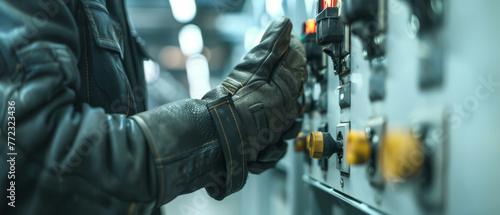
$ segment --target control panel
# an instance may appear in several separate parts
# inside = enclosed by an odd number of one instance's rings
[[[295,141],[295,152],[305,154],[303,180],[312,186],[338,198],[343,198],[354,207],[366,213],[413,214],[446,214],[457,209],[450,209],[449,185],[450,144],[453,134],[450,130],[454,102],[460,98],[446,83],[467,83],[459,74],[444,74],[450,64],[445,60],[450,53],[447,49],[445,35],[450,35],[450,29],[445,29],[445,24],[451,15],[446,14],[446,8],[453,2],[444,0],[321,0],[315,2],[316,16],[303,21],[302,40],[307,52],[309,75],[301,100],[303,121],[302,131]],[[318,207],[332,204],[318,199]],[[453,201],[452,206],[462,207]]]

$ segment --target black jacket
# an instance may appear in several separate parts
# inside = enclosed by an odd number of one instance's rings
[[[53,0],[0,1],[0,114],[1,129],[0,152],[3,161],[0,167],[0,188],[7,197],[11,181],[6,176],[10,167],[5,161],[12,157],[6,153],[15,152],[15,208],[8,206],[9,198],[0,198],[0,214],[76,214],[147,214],[155,207],[170,201],[178,195],[209,186],[216,187],[223,186],[225,177],[214,173],[225,173],[223,160],[218,137],[204,102],[199,100],[179,101],[152,111],[140,118],[132,115],[146,110],[146,90],[142,63],[146,56],[141,41],[128,21],[123,0],[70,0],[65,2]],[[15,135],[8,134],[9,101],[15,101]],[[9,150],[7,141],[9,135],[15,138],[15,150]],[[66,45],[58,48],[45,44],[33,44],[37,42],[45,41]],[[43,50],[35,53],[29,50]]]

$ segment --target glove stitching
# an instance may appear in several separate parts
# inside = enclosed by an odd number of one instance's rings
[[[230,93],[232,93],[230,90],[223,85],[222,84],[220,85]]]
[[[228,100],[225,101],[220,103],[213,106],[209,108],[209,110],[216,107],[229,102]]]
[[[227,192],[227,193],[231,193],[232,187],[232,183],[233,167],[231,151],[230,146],[228,142],[226,134],[223,126],[219,115],[215,107],[214,110],[216,114],[218,119],[224,135],[226,142],[226,144],[229,150],[228,149],[229,154],[231,170],[230,177],[230,186],[228,191]],[[224,102],[225,103],[229,101]]]
[[[238,88],[232,84],[226,81],[223,82],[231,86],[237,90],[240,89]]]
[[[233,111],[230,105],[228,103],[228,106],[231,112],[235,123],[237,127],[238,132],[240,137],[242,148],[242,155],[243,173],[242,183],[239,189],[241,189],[243,187],[245,180],[245,150],[241,133],[239,127],[239,126],[236,119]]]
[[[239,83],[241,86],[242,88],[244,85],[242,83],[228,76],[226,79],[229,79]],[[227,81],[226,80],[226,82],[227,82]]]

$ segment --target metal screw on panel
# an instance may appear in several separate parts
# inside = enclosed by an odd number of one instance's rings
[[[378,143],[379,139],[380,138],[376,135],[374,135],[372,139],[373,144],[374,143]]]
[[[424,153],[429,154],[434,153],[438,146],[438,144],[443,142],[443,130],[439,128],[432,128],[427,136],[424,141],[425,145],[425,149]]]
[[[344,60],[344,65],[346,69],[350,69],[351,68],[350,63],[351,65],[351,59],[350,55],[347,55]]]
[[[431,0],[431,8],[434,13],[438,15],[442,13],[443,8],[443,4],[442,0]]]
[[[363,58],[366,59],[368,58],[368,51],[365,49],[363,49],[362,54]]]
[[[383,35],[379,35],[378,37],[377,35],[374,39],[374,41],[377,46],[381,46],[385,39]]]
[[[371,177],[375,172],[375,169],[371,166],[369,166],[368,169],[368,173]]]
[[[344,182],[342,178],[340,181],[340,185],[343,189],[344,185]]]
[[[370,127],[366,127],[365,130],[366,135],[369,140],[372,136],[371,128]]]
[[[416,123],[414,123],[414,125],[412,127],[412,133],[414,137],[420,139],[418,138],[422,138],[422,126],[420,124]]]
[[[375,202],[380,205],[382,200],[382,198],[380,194],[376,194],[375,197]]]
[[[411,15],[410,20],[408,24],[407,30],[409,37],[413,39],[417,37],[416,36],[420,29],[420,22],[419,18],[415,15]]]

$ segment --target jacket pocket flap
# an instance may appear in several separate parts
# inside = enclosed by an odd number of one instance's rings
[[[121,31],[117,23],[115,25],[109,16],[109,13],[105,6],[97,2],[84,1],[84,7],[85,13],[89,21],[89,24],[92,30],[95,40],[99,47],[106,49],[118,52],[123,59],[123,53],[122,49],[123,43],[120,37]]]

